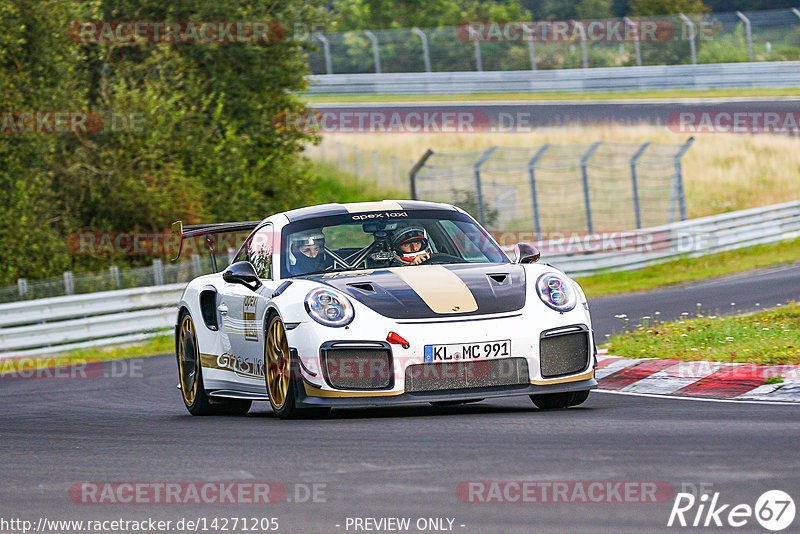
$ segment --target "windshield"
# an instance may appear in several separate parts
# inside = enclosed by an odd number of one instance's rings
[[[508,258],[489,235],[467,216],[459,212],[438,210],[407,210],[400,212],[373,212],[320,217],[291,223],[284,228],[282,234],[281,269],[283,278],[314,273],[449,263],[509,263]]]

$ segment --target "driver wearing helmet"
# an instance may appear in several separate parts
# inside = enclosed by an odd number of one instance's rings
[[[392,247],[395,259],[398,262],[402,265],[417,265],[429,259],[430,257],[430,245],[428,235],[424,228],[414,226],[410,226],[397,232],[394,236],[392,242]]]
[[[325,237],[322,231],[318,229],[313,229],[292,234],[289,239],[289,270],[291,274],[298,275],[326,270],[332,265],[332,260],[325,251]]]

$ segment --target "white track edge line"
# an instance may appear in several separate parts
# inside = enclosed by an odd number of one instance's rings
[[[734,399],[721,399],[698,397],[669,395],[665,394],[655,394],[631,392],[627,392],[612,390],[599,389],[591,390],[594,392],[646,397],[654,398],[696,401],[744,404],[773,405],[777,405],[800,406],[800,402],[777,401],[744,399],[740,400]]]

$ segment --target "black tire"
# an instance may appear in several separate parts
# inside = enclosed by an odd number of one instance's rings
[[[197,416],[220,415],[244,415],[249,411],[252,402],[248,400],[234,399],[211,399],[207,394],[204,388],[202,374],[202,367],[193,322],[191,316],[187,311],[183,311],[179,319],[179,330],[176,342],[176,354],[178,366],[179,381],[183,402],[190,414]]]
[[[590,391],[585,389],[584,391],[536,395],[530,395],[531,400],[538,408],[543,410],[556,409],[561,409],[582,404],[588,398]]]

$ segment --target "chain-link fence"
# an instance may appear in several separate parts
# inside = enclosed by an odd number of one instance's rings
[[[409,191],[408,173],[415,162],[375,151],[366,150],[361,147],[335,141],[323,140],[320,144],[306,146],[306,155],[315,160],[324,162],[363,180],[373,181],[379,186],[389,191]]]
[[[410,174],[412,195],[416,199],[449,202],[460,206],[472,214],[485,226],[493,230],[532,230],[539,234],[546,232],[579,231],[593,232],[627,230],[663,224],[687,218],[681,166],[681,159],[692,143],[691,139],[683,144],[598,142],[588,145],[546,145],[530,147],[491,147],[486,150],[455,153],[437,153],[429,150]]]
[[[796,60],[800,59],[800,10],[793,8],[750,12],[740,12],[601,20],[477,23],[454,27],[374,30],[333,33],[315,32],[310,37],[317,49],[309,53],[308,61],[313,74],[488,71],[585,68],[600,67]]]
[[[0,303],[103,291],[181,283],[185,283],[198,276],[213,272],[209,255],[192,255],[184,261],[165,264],[158,258],[151,265],[135,268],[123,269],[113,266],[101,272],[74,273],[70,271],[64,272],[60,277],[31,281],[22,278],[17,280],[17,286],[0,287]],[[225,261],[219,261],[220,266]]]

